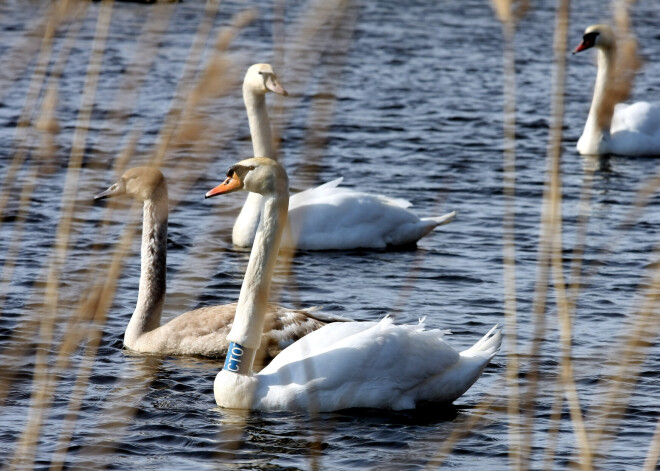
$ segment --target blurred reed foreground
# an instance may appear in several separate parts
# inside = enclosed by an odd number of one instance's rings
[[[126,468],[178,467],[305,469],[332,468],[323,457],[381,453],[386,459],[335,466],[389,469],[488,466],[494,469],[605,469],[657,469],[660,455],[659,387],[658,354],[660,275],[654,226],[646,229],[650,240],[638,279],[626,279],[630,290],[604,294],[598,271],[622,254],[624,241],[652,207],[660,182],[656,164],[648,159],[638,181],[628,181],[633,196],[604,239],[590,225],[605,160],[578,160],[574,145],[581,128],[566,123],[566,109],[576,110],[575,122],[583,124],[595,74],[583,76],[584,107],[571,107],[575,92],[565,90],[568,54],[588,24],[570,24],[571,2],[466,2],[463,26],[442,17],[433,27],[477,35],[469,18],[495,33],[502,56],[495,58],[498,96],[488,128],[493,135],[485,161],[495,162],[497,194],[484,196],[483,204],[495,207],[490,235],[465,242],[459,232],[439,232],[417,252],[333,254],[282,256],[275,292],[288,304],[349,310],[361,291],[306,291],[307,282],[296,270],[312,272],[334,260],[349,271],[371,259],[406,258],[404,281],[398,278],[389,310],[398,316],[420,297],[414,288],[427,280],[449,280],[428,275],[426,262],[438,245],[453,239],[465,249],[440,246],[446,272],[461,271],[462,251],[479,253],[478,240],[499,249],[488,295],[497,301],[467,310],[487,309],[492,315],[479,321],[474,313],[463,319],[461,309],[430,321],[433,327],[451,327],[458,343],[469,344],[482,325],[504,320],[507,342],[482,379],[485,385],[457,408],[431,416],[360,412],[308,417],[238,413],[213,409],[212,380],[221,363],[200,359],[171,359],[122,351],[121,337],[137,295],[140,207],[122,202],[96,206],[91,199],[131,166],[154,165],[163,169],[170,189],[169,281],[164,320],[197,305],[235,301],[245,267],[246,255],[229,247],[231,225],[243,198],[205,205],[202,194],[220,181],[228,165],[249,155],[249,132],[240,94],[242,75],[253,62],[271,62],[291,97],[268,96],[276,137],[296,191],[341,174],[355,186],[359,172],[396,185],[371,189],[417,200],[429,214],[466,180],[472,187],[480,185],[459,163],[470,146],[441,141],[436,160],[421,161],[426,143],[416,139],[417,152],[401,153],[385,164],[402,171],[378,176],[383,169],[367,159],[333,162],[328,142],[338,137],[337,108],[361,91],[341,91],[354,43],[369,36],[360,27],[379,8],[349,1],[263,2],[254,7],[215,1],[156,5],[64,0],[56,1],[6,1],[0,7],[2,66],[0,70],[0,215],[0,365],[0,459],[3,469]],[[528,124],[528,101],[520,101],[516,86],[525,86],[527,57],[518,38],[536,29],[528,25],[551,15],[555,22],[542,31],[552,76],[536,94],[546,94],[550,107],[538,109],[535,149],[515,142]],[[363,84],[365,93],[402,93],[389,80],[416,81],[430,88],[457,69],[450,56],[427,81],[399,72],[396,67],[419,56],[402,54],[398,63],[378,64],[384,51],[372,49],[373,57],[361,56],[373,82]],[[356,438],[363,423],[389,430],[390,421],[414,437],[429,436],[416,463],[387,458],[391,450],[371,449]],[[611,22],[624,42],[616,100],[626,99],[640,65],[628,3],[614,2]],[[615,318],[616,337],[599,333],[599,320],[581,313],[583,293],[591,300],[610,294],[634,300]],[[420,189],[447,187],[429,197],[397,185],[418,168],[424,175]],[[579,162],[567,172],[574,192],[568,205],[578,209],[564,222],[563,167]],[[455,168],[454,180],[433,180],[435,163]],[[526,186],[527,157],[535,158],[536,193]],[[470,120],[457,118],[437,126],[442,137]],[[629,427],[635,396],[645,398],[635,409],[646,426]],[[388,148],[396,128],[374,124]],[[466,204],[459,217],[481,226],[475,209]],[[382,47],[399,47],[385,23],[382,30]],[[452,99],[446,86],[427,91],[439,102]],[[357,119],[345,133],[357,135],[372,123]],[[381,317],[389,312],[381,307],[354,317]],[[628,459],[616,444],[637,444]],[[410,11],[445,8],[412,3]],[[432,314],[414,310],[407,321]],[[531,225],[522,211],[538,214]],[[352,433],[341,428],[345,421],[356,428]],[[137,420],[148,424],[136,431],[132,428]],[[383,17],[396,22],[396,10]],[[470,74],[480,75],[478,60]],[[377,113],[396,113],[396,106]]]

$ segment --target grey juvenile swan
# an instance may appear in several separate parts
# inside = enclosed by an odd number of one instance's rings
[[[236,309],[236,304],[221,305],[201,308],[184,313],[161,326],[161,315],[166,292],[166,269],[168,210],[168,196],[166,180],[160,170],[149,167],[138,167],[127,171],[119,180],[105,191],[95,196],[96,200],[104,198],[126,195],[143,202],[143,226],[141,252],[141,271],[137,304],[125,332],[124,345],[131,350],[143,353],[157,353],[175,355],[199,355],[213,357],[225,356],[228,345],[226,337],[231,328]],[[288,344],[331,321],[346,320],[307,311],[287,309],[276,305],[269,305],[259,358],[263,355],[265,364]]]

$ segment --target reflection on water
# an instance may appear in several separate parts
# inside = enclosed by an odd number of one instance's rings
[[[204,202],[204,192],[219,182],[229,164],[248,156],[251,150],[239,83],[249,63],[272,61],[290,98],[269,97],[272,117],[281,135],[280,153],[296,190],[343,175],[345,185],[410,200],[419,215],[438,215],[457,209],[459,216],[407,250],[300,253],[279,268],[274,286],[281,302],[298,307],[321,305],[331,313],[371,321],[393,312],[397,322],[415,322],[426,315],[428,327],[452,329],[451,344],[462,350],[503,317],[502,232],[502,28],[485,2],[473,0],[443,5],[418,1],[402,5],[389,1],[357,3],[318,26],[319,11],[305,5],[260,3],[257,19],[237,30],[223,61],[195,45],[224,48],[217,35],[243,6],[222,2],[216,16],[211,5],[195,2],[157,6],[118,2],[114,6],[77,182],[67,172],[101,6],[88,2],[57,30],[53,48],[41,47],[50,2],[4,2],[0,7],[3,65],[0,75],[0,175],[2,179],[0,258],[3,264],[0,325],[2,422],[0,460],[9,463],[28,423],[36,418],[28,415],[42,371],[54,371],[34,466],[40,470],[63,458],[68,468],[169,469],[423,469],[441,464],[460,469],[509,467],[511,419],[506,408],[505,349],[488,365],[482,378],[451,408],[428,406],[409,412],[354,410],[330,414],[246,413],[216,409],[211,388],[221,363],[205,359],[136,355],[122,350],[122,335],[136,301],[139,272],[139,239],[132,239],[106,319],[97,316],[93,286],[102,286],[126,227],[140,227],[139,211],[93,204],[92,198],[125,169],[161,157],[171,196],[166,319],[197,306],[236,301],[248,254],[231,248],[231,227],[243,197]],[[574,376],[591,437],[598,428],[609,386],[621,386],[612,414],[624,414],[620,425],[603,426],[608,442],[602,468],[641,469],[660,413],[660,352],[654,334],[645,339],[645,351],[619,379],[613,376],[624,359],[619,347],[653,287],[660,195],[650,186],[637,210],[638,193],[658,172],[656,159],[578,156],[574,148],[588,111],[595,68],[587,56],[569,59],[562,165],[563,256],[568,277],[574,246],[584,240],[584,265],[573,325]],[[530,378],[530,343],[534,336],[533,312],[550,106],[550,31],[556,3],[536,2],[517,32],[516,260],[520,386],[523,391]],[[575,466],[579,460],[574,426],[566,405],[555,411],[560,353],[554,294],[551,289],[545,335],[537,361],[541,384],[535,405],[524,410],[533,417],[533,432],[522,438],[532,447],[530,468],[542,468],[547,448],[557,449],[550,470]],[[660,49],[654,46],[658,26],[653,1],[637,4],[632,17],[646,63],[632,92],[658,102]],[[580,38],[584,27],[603,16],[601,2],[585,1],[571,15],[570,40]],[[74,196],[68,251],[59,260],[55,242],[68,201],[61,196],[67,188]],[[69,322],[79,322],[66,367],[51,370]],[[50,266],[59,266],[56,311],[43,307]],[[55,327],[54,342],[35,343],[39,331],[51,318]],[[32,92],[40,75],[57,100]],[[197,57],[218,81],[199,81]],[[17,127],[19,121],[47,116],[41,128]],[[96,355],[86,357],[96,347],[85,329],[100,335]],[[31,103],[39,111],[21,116],[23,106]],[[457,433],[474,422],[475,428],[464,437]],[[454,443],[450,456],[442,454],[446,443]],[[491,397],[492,405],[481,408],[481,400]],[[559,428],[555,443],[547,431]],[[38,66],[38,53],[50,66]],[[70,409],[77,422],[65,421]]]

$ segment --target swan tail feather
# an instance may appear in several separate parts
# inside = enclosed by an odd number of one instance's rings
[[[457,211],[452,211],[452,212],[445,214],[441,216],[433,217],[422,218],[423,221],[427,221],[432,224],[433,229],[434,228],[441,225],[451,223],[458,213]]]
[[[468,356],[485,356],[490,360],[497,352],[500,349],[503,336],[502,327],[497,323],[492,329],[470,348],[462,353]]]

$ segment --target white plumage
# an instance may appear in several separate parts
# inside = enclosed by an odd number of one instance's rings
[[[590,25],[585,31],[582,42],[575,48],[574,53],[594,47],[598,50],[598,70],[591,107],[583,132],[576,146],[579,154],[613,154],[633,156],[660,156],[660,108],[647,102],[639,102],[632,104],[617,103],[613,109],[602,106],[608,98],[610,83],[615,72],[615,61],[616,39],[613,30],[607,25]]]
[[[496,326],[471,348],[458,354],[443,338],[445,331],[425,330],[423,320],[415,325],[395,325],[389,317],[377,322],[357,322],[328,325],[294,343],[282,351],[269,365],[256,375],[251,374],[249,360],[252,351],[258,348],[264,316],[263,302],[267,298],[280,236],[284,228],[288,203],[288,189],[285,170],[272,159],[254,158],[240,162],[229,169],[225,182],[207,193],[207,197],[239,190],[258,192],[264,196],[264,207],[242,288],[233,328],[227,338],[236,345],[223,368],[217,375],[214,384],[215,401],[222,407],[247,409],[331,411],[357,407],[400,409],[412,409],[420,402],[450,403],[460,396],[478,379],[486,365],[501,346],[502,331]]]
[[[615,108],[611,126],[611,136],[609,142],[610,152],[614,154],[636,156],[651,155],[660,155],[660,108],[647,102],[637,102],[633,104],[617,104]]]
[[[390,317],[378,322],[362,322],[329,325],[300,339],[279,354],[268,366],[255,376],[256,384],[252,408],[266,410],[308,410],[331,411],[359,407],[378,408],[400,410],[413,408],[420,402],[450,403],[459,397],[478,379],[486,365],[501,345],[501,331],[495,327],[477,345],[459,354],[443,338],[444,330],[425,330],[423,321],[416,325],[395,325]],[[217,381],[223,381],[219,375]]]
[[[339,178],[323,185],[292,195],[289,204],[289,231],[284,233],[281,246],[288,249],[317,250],[367,248],[384,248],[388,246],[402,246],[414,244],[437,226],[451,222],[456,215],[455,211],[438,217],[420,218],[406,209],[412,204],[406,200],[366,193],[338,186],[344,178]]]
[[[288,249],[317,250],[345,250],[359,248],[384,248],[388,246],[412,245],[439,225],[451,222],[456,215],[456,211],[437,217],[420,218],[406,208],[412,205],[405,200],[338,187],[341,182],[341,178],[290,196],[288,223],[290,228],[285,230],[281,246]],[[264,97],[269,92],[285,94],[270,64],[255,64],[248,69],[243,84],[243,94],[250,127],[254,156],[274,158],[270,124]],[[241,247],[251,247],[256,231],[261,210],[261,196],[250,193],[234,225],[232,239],[234,245]]]

